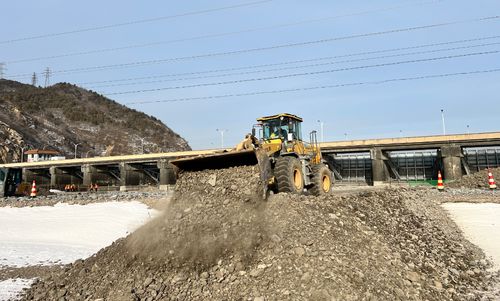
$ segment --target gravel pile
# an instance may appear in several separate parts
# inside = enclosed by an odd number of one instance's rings
[[[74,204],[83,205],[91,203],[107,202],[143,201],[148,204],[148,200],[155,200],[165,198],[167,194],[161,191],[143,192],[96,192],[61,193],[43,196],[37,196],[36,198],[24,197],[14,197],[0,198],[0,207],[23,207],[46,206],[52,206],[58,203]]]
[[[484,170],[477,172],[470,175],[463,176],[460,180],[447,184],[448,187],[457,188],[489,188],[488,179],[488,170]],[[500,168],[491,169],[496,182],[498,183],[498,180],[500,180]]]
[[[489,265],[482,253],[463,238],[437,204],[425,199],[425,192],[410,190],[386,190],[339,196],[331,195],[320,197],[277,194],[264,201],[255,196],[260,186],[258,172],[252,167],[241,167],[224,170],[183,173],[178,182],[175,195],[164,214],[126,238],[117,241],[90,258],[78,261],[59,272],[52,273],[38,281],[26,293],[23,300],[95,300],[101,298],[108,300],[493,300],[494,296],[486,292],[495,279],[486,270]]]

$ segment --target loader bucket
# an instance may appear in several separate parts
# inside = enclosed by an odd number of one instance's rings
[[[222,169],[239,166],[245,166],[257,165],[258,161],[256,153],[254,150],[247,150],[243,151],[238,151],[219,153],[221,154],[206,155],[188,158],[184,158],[170,161],[174,166],[178,167],[180,171],[198,171],[208,169]]]
[[[234,151],[217,154],[200,156],[188,158],[184,158],[170,161],[170,163],[177,167],[180,172],[186,172],[199,171],[209,169],[223,169],[240,166],[258,166],[258,171],[262,184],[258,194],[262,194],[262,198],[266,198],[266,194],[269,182],[272,177],[271,163],[268,156],[264,150],[258,149],[256,150]]]

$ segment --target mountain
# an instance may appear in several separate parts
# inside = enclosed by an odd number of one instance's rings
[[[59,83],[46,88],[36,87],[14,81],[0,79],[0,162],[19,162],[22,147],[26,150],[36,148],[57,150],[68,158],[74,157],[74,144],[78,144],[77,151],[77,157],[90,157],[104,155],[115,155],[190,150],[188,143],[181,137],[158,119],[127,107],[96,93],[68,83]]]

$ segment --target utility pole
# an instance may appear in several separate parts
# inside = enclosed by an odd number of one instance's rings
[[[224,148],[224,133],[228,130],[222,129],[216,129],[217,132],[220,132],[221,136],[221,148]]]
[[[0,62],[0,79],[4,79],[4,75],[6,70],[6,66],[5,68],[6,64],[4,62]]]
[[[446,135],[445,118],[444,115],[444,111],[442,108],[441,111],[442,125],[443,135]]]
[[[141,154],[144,154],[144,142],[145,138],[140,138],[141,142]]]
[[[320,124],[321,143],[325,142],[324,141],[324,122],[320,121],[322,120],[317,120],[318,124],[319,122]]]
[[[32,85],[35,86],[37,85],[37,74],[34,72],[32,76]]]
[[[47,67],[44,72],[45,80],[45,87],[48,87],[50,85],[50,81],[51,71],[49,67]]]

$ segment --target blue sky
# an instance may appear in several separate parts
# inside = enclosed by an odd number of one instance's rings
[[[481,38],[500,35],[500,19],[467,22],[418,30],[413,30],[261,51],[198,58],[85,72],[57,72],[64,70],[202,55],[349,36],[456,21],[475,20],[480,18],[500,15],[500,2],[492,0],[464,1],[314,1],[272,0],[241,7],[71,34],[19,41],[10,40],[180,14],[253,2],[258,0],[220,1],[116,1],[65,1],[61,0],[3,2],[0,23],[0,62],[6,62],[6,77],[28,83],[31,76],[16,76],[36,72],[43,85],[42,71],[47,67],[54,71],[51,82],[71,82],[105,94],[139,90],[162,89],[157,91],[110,95],[112,99],[160,119],[186,139],[194,149],[220,147],[220,134],[215,129],[225,129],[225,146],[236,144],[251,128],[257,117],[282,112],[294,113],[304,118],[304,137],[310,130],[319,130],[319,120],[324,122],[324,140],[357,139],[442,134],[440,109],[445,109],[447,133],[465,133],[469,124],[471,132],[499,131],[500,118],[500,72],[355,86],[204,100],[133,104],[129,103],[302,88],[492,69],[500,68],[500,39],[496,38],[337,59],[317,60],[321,58],[347,55],[380,50]],[[162,42],[151,46],[22,62],[15,61],[151,43]],[[208,71],[280,63],[287,64],[228,72],[199,73]],[[358,69],[354,67],[445,57],[451,58]],[[273,76],[282,78],[213,85],[206,84]],[[349,70],[289,77],[282,76],[298,73],[312,73],[342,68]],[[175,40],[235,32],[241,33],[166,43]],[[151,76],[155,79],[115,81]],[[158,77],[183,73],[198,73],[194,75]],[[373,59],[368,58],[397,54],[402,56]],[[268,71],[281,67],[298,67],[294,69]],[[316,60],[306,63],[288,63],[297,60]],[[203,85],[190,88],[165,89],[173,87]],[[226,75],[249,71],[263,71],[253,73]],[[420,54],[407,54],[418,51],[428,51]],[[303,66],[322,63],[318,66]],[[89,82],[113,81],[106,83]]]

